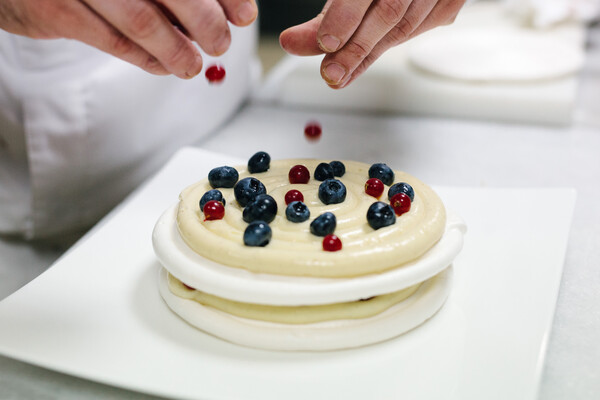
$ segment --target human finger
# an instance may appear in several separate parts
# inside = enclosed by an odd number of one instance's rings
[[[257,6],[254,0],[219,0],[227,18],[231,23],[237,26],[246,26],[252,23],[256,19],[258,12]]]
[[[202,59],[200,53],[189,38],[176,28],[169,21],[156,5],[146,1],[134,0],[84,0],[88,5],[116,29],[156,58],[168,71],[181,78],[187,79],[197,75],[202,69]]]
[[[231,34],[227,22],[227,18],[223,9],[217,1],[213,0],[161,0],[161,2],[175,15],[191,38],[196,41],[207,54],[214,56],[218,56],[224,53],[228,49],[231,42]]]
[[[334,52],[343,47],[361,24],[366,13],[374,0],[354,0],[349,2],[345,0],[330,0],[327,10],[323,13],[323,17],[317,33],[317,41],[319,46],[324,52],[329,53]]]
[[[350,84],[366,71],[379,57],[392,47],[411,39],[425,32],[441,25],[447,25],[452,23],[455,19],[465,2],[464,0],[455,1],[450,0],[446,1],[438,2],[417,27],[411,30],[406,28],[406,26],[399,26],[395,28],[382,40],[375,47],[372,51],[347,79],[344,80],[337,88],[341,88],[346,87]]]
[[[287,29],[282,32],[279,37],[279,41],[282,48],[287,52],[294,55],[303,56],[308,56],[322,54],[323,50],[319,46],[317,40],[317,31],[323,16],[321,13],[313,19],[299,25]]]
[[[408,40],[436,27],[443,25],[448,25],[454,22],[458,14],[466,2],[466,0],[440,0],[430,12],[422,23],[409,35]]]
[[[171,23],[183,33],[187,36],[189,37],[189,34],[187,30],[181,23],[176,16],[172,13],[170,9],[165,6],[165,5],[158,1],[154,2],[159,9],[167,18]]]
[[[324,51],[319,45],[317,38],[317,33],[322,20],[329,7],[333,0],[328,0],[319,14],[314,18],[301,24],[288,28],[281,33],[279,39],[281,47],[287,52],[294,55],[307,56],[322,54]]]
[[[345,46],[336,52],[326,55],[321,65],[321,74],[324,80],[331,86],[340,85],[363,61],[369,55],[373,49],[388,33],[391,29],[399,24],[405,16],[411,3],[406,0],[387,0],[373,3],[372,7],[368,10],[361,24]],[[417,3],[431,4],[431,9],[436,0],[416,0]]]
[[[23,26],[23,31],[16,32],[35,38],[65,38],[78,40],[135,65],[153,74],[164,75],[169,73],[158,60],[138,45],[130,40],[82,2],[63,0],[54,0],[56,1],[38,3],[35,7],[31,7],[24,3],[18,3],[22,7],[18,12],[29,21],[29,27]]]

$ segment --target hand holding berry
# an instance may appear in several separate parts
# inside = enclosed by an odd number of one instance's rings
[[[222,55],[228,48],[232,40],[228,22],[238,26],[247,26],[257,17],[257,8],[254,0],[221,0],[213,1],[191,0],[180,1],[172,0],[149,1],[145,0],[0,0],[0,28],[12,33],[38,39],[67,38],[81,41],[157,75],[173,74],[184,79],[192,78],[202,70],[202,57],[192,41],[196,41],[206,53],[213,56]]]
[[[297,55],[310,55],[325,54],[321,67],[321,75],[328,85],[335,89],[343,88],[360,76],[369,66],[387,50],[437,26],[452,23],[466,0],[328,0],[321,13],[312,20],[288,29],[281,34],[280,43],[287,52]]]

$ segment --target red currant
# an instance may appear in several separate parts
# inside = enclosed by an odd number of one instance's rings
[[[291,202],[295,201],[299,201],[303,202],[304,200],[303,194],[299,191],[294,189],[288,191],[285,195],[285,202],[288,206]]]
[[[390,199],[390,203],[396,215],[399,216],[409,211],[411,207],[411,201],[409,196],[404,193],[397,193]]]
[[[322,131],[321,125],[319,123],[315,122],[311,122],[306,125],[304,130],[305,136],[307,139],[312,140],[317,140],[321,137]]]
[[[365,193],[369,195],[378,199],[380,198],[384,191],[384,185],[382,181],[380,179],[376,178],[371,178],[366,181],[365,186]]]
[[[308,183],[310,179],[310,173],[308,169],[303,165],[294,165],[290,170],[288,175],[290,183],[294,184],[295,183]]]
[[[225,78],[226,72],[224,68],[220,65],[213,65],[209,67],[208,67],[205,73],[205,76],[209,83],[217,83],[221,82]]]
[[[205,220],[216,220],[224,218],[225,210],[223,204],[219,201],[214,200],[210,200],[204,205],[203,211],[205,216]]]
[[[325,236],[322,243],[323,249],[323,250],[332,252],[341,250],[342,248],[342,243],[340,239],[335,235],[331,234]]]

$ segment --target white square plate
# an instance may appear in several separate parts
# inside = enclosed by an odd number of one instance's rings
[[[181,188],[202,178],[215,166],[246,162],[196,149],[182,149],[164,169],[126,201],[44,274],[0,303],[0,354],[51,369],[108,384],[152,394],[184,398],[300,399],[304,398],[517,399],[535,399],[559,286],[576,193],[570,189],[481,189],[436,187],[448,207],[463,216],[469,226],[463,250],[455,262],[455,284],[445,307],[426,324],[394,340],[355,350],[315,353],[268,352],[233,345],[196,330],[174,315],[163,302],[157,290],[157,263],[151,247],[151,231],[160,213],[175,201]]]

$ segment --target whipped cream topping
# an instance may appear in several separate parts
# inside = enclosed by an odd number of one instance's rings
[[[340,179],[348,189],[344,203],[325,205],[318,199],[318,188],[321,182],[313,178],[306,184],[290,184],[288,178],[289,169],[296,164],[305,165],[312,174],[321,160],[273,160],[269,170],[262,173],[250,174],[245,167],[237,167],[240,177],[254,176],[266,186],[267,192],[278,202],[278,214],[270,224],[273,234],[271,242],[266,247],[248,247],[243,244],[243,233],[247,225],[242,218],[243,208],[239,206],[231,189],[219,188],[226,200],[225,216],[222,220],[206,221],[198,205],[199,200],[205,192],[212,188],[206,179],[187,188],[181,194],[177,217],[177,225],[182,238],[195,252],[206,258],[231,267],[243,268],[252,272],[282,275],[338,278],[364,275],[382,272],[416,259],[429,250],[443,235],[446,223],[446,214],[444,206],[435,192],[419,180],[401,171],[395,171],[395,182],[407,182],[414,188],[415,196],[410,211],[397,218],[396,224],[376,230],[367,225],[366,214],[368,207],[378,200],[364,193],[364,185],[368,177],[369,165],[352,161],[344,161],[346,172]],[[335,252],[322,251],[322,238],[311,234],[309,226],[312,219],[327,211],[334,213],[338,219],[335,234],[342,240],[343,250]],[[309,220],[301,223],[289,222],[285,216],[285,193],[291,189],[300,190],[311,213]],[[387,186],[381,201],[387,201]]]

